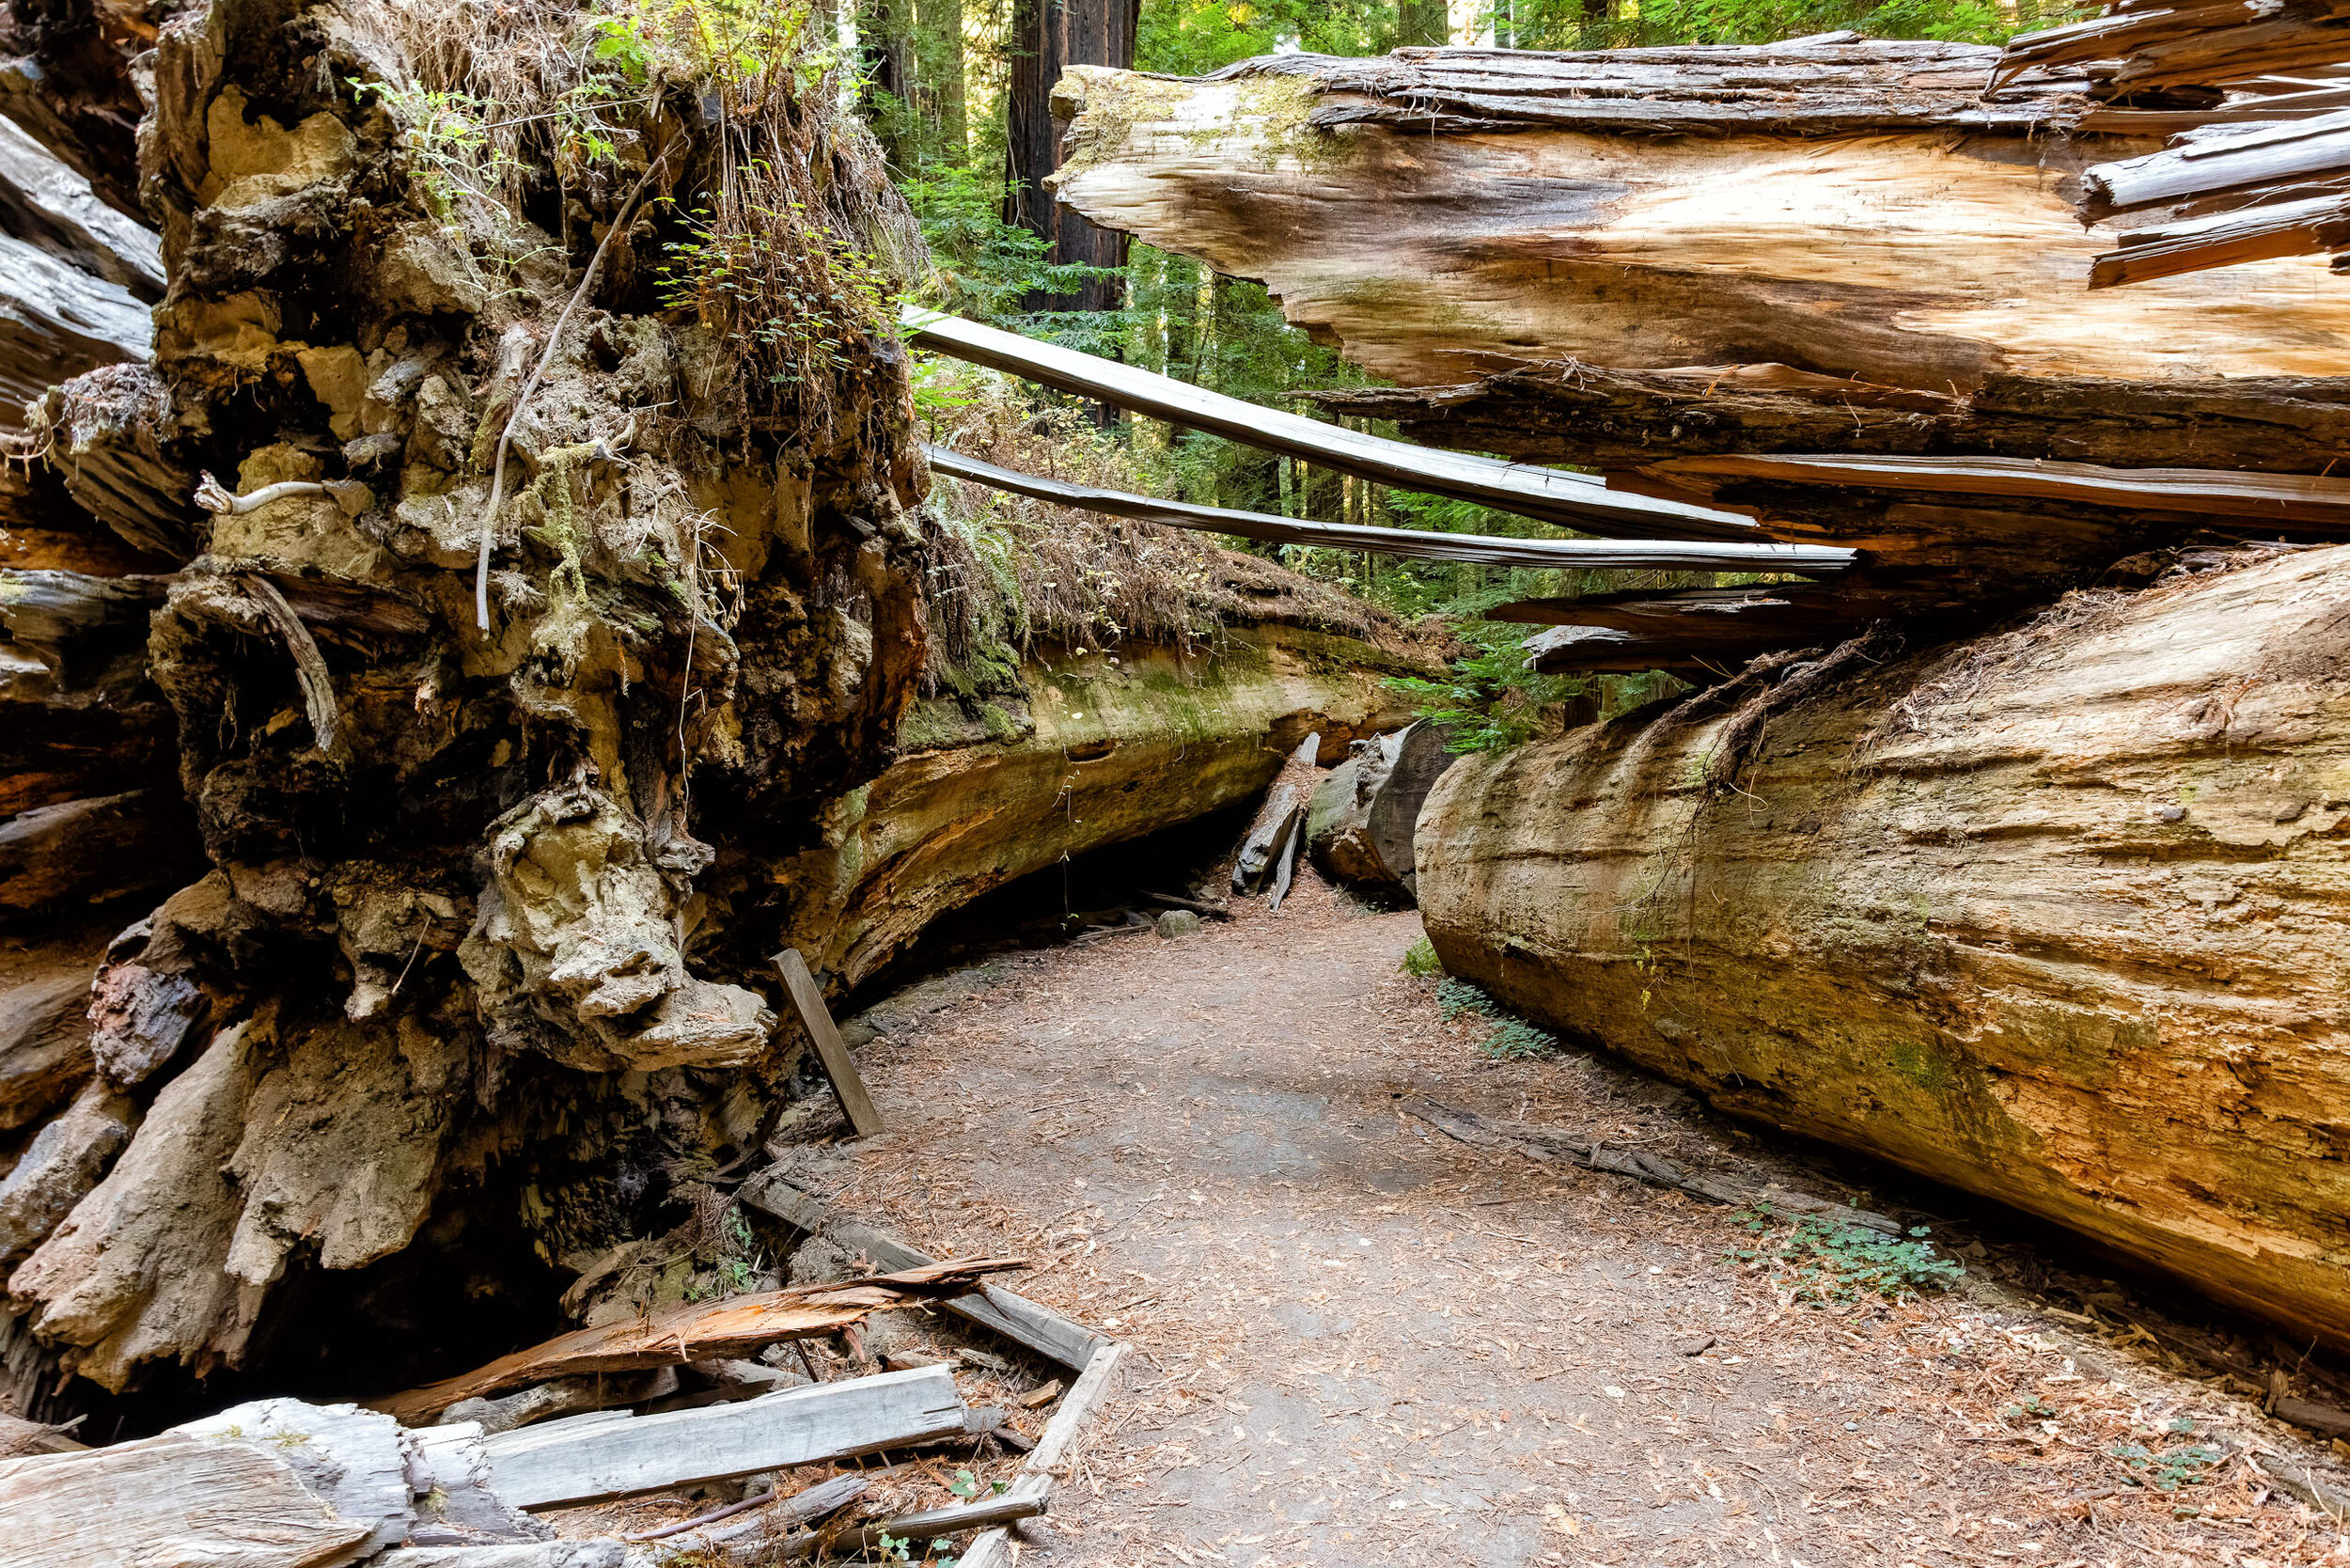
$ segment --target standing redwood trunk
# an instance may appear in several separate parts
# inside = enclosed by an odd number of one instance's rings
[[[1123,267],[1128,243],[1124,233],[1098,227],[1073,212],[1057,205],[1044,181],[1060,168],[1067,121],[1055,118],[1051,102],[1053,88],[1067,66],[1095,64],[1132,69],[1140,0],[1018,0],[1014,17],[1012,59],[1007,98],[1009,180],[1007,221],[1018,223],[1051,242],[1050,261],[1112,270]],[[1088,278],[1073,294],[1033,293],[1026,303],[1029,309],[1104,311],[1119,307],[1121,289],[1116,276],[1099,275]]]

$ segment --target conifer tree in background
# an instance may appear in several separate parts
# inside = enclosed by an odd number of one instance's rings
[[[1122,305],[1122,280],[1116,273],[1126,264],[1127,236],[1098,227],[1057,205],[1042,181],[1058,168],[1063,125],[1055,123],[1050,107],[1051,90],[1068,66],[1081,64],[1133,68],[1139,18],[1139,0],[1014,0],[1006,98],[1008,173],[1006,218],[1048,241],[1053,264],[1091,268],[1074,294],[1033,293],[1026,304],[1029,310],[1110,311]]]

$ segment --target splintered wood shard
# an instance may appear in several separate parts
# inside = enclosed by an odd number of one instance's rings
[[[1611,491],[1601,478],[1399,443],[1233,399],[1139,368],[909,306],[901,317],[915,345],[1124,409],[1385,484],[1465,501],[1607,537],[1759,541],[1763,537],[1754,521],[1734,513]]]
[[[1616,568],[1662,571],[1710,570],[1830,574],[1850,567],[1856,552],[1841,547],[1765,542],[1631,541],[1532,540],[1316,522],[1146,497],[1022,473],[932,446],[925,449],[936,473],[1055,504],[1190,530],[1226,534],[1271,542],[1359,550],[1416,558],[1531,568]]]
[[[598,1372],[615,1372],[743,1355],[772,1343],[819,1335],[855,1325],[873,1310],[964,1295],[985,1276],[1028,1266],[1024,1259],[994,1258],[936,1262],[864,1279],[786,1290],[676,1308],[651,1317],[574,1331],[487,1364],[469,1373],[372,1402],[370,1405],[413,1425],[430,1421],[457,1402],[554,1377]]]

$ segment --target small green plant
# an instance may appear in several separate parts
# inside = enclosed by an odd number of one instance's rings
[[[1482,988],[1472,981],[1457,977],[1448,977],[1439,987],[1437,996],[1441,1020],[1449,1024],[1467,1012],[1488,1017],[1496,1015],[1499,1006]]]
[[[1588,688],[1588,678],[1534,675],[1527,672],[1523,627],[1496,627],[1497,635],[1473,655],[1455,661],[1447,676],[1434,681],[1412,677],[1391,678],[1386,684],[1410,700],[1417,711],[1444,729],[1453,752],[1501,751],[1516,747],[1552,729],[1557,704]],[[1465,622],[1459,630],[1470,635],[1476,627]]]
[[[1730,1249],[1731,1260],[1755,1264],[1790,1278],[1797,1300],[1818,1303],[1856,1300],[1872,1295],[1893,1302],[1926,1290],[1943,1290],[1964,1277],[1964,1265],[1935,1251],[1928,1226],[1912,1227],[1906,1237],[1888,1237],[1876,1231],[1838,1218],[1808,1214],[1795,1219],[1787,1233],[1773,1243]],[[1747,1231],[1761,1235],[1776,1216],[1767,1207],[1759,1206],[1748,1215]]]
[[[2009,1404],[2000,1411],[2002,1419],[2011,1420],[2027,1418],[2052,1418],[2058,1413],[2041,1395],[2035,1393],[2027,1401]]]
[[[1522,1018],[1511,1017],[1504,1019],[1478,1048],[1480,1055],[1498,1059],[1530,1059],[1556,1053],[1559,1043],[1550,1032]]]
[[[1431,940],[1423,935],[1405,951],[1401,962],[1402,970],[1408,975],[1423,978],[1441,973],[1441,964]]]
[[[2141,1442],[2116,1443],[2107,1452],[2125,1466],[2125,1482],[2167,1493],[2207,1480],[2210,1469],[2227,1457],[2227,1450],[2205,1443],[2197,1443],[2157,1451],[2149,1449]]]

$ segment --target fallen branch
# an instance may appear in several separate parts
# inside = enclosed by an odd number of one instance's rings
[[[333,752],[338,736],[338,712],[329,672],[316,640],[281,591],[266,575],[257,572],[237,573],[237,581],[252,596],[260,611],[288,643],[318,750]]]
[[[651,1317],[574,1331],[489,1363],[470,1372],[369,1403],[413,1426],[429,1422],[458,1402],[525,1384],[586,1372],[627,1371],[748,1354],[774,1342],[816,1337],[854,1326],[874,1310],[964,1295],[986,1275],[1027,1267],[1026,1259],[994,1258],[937,1262],[861,1280],[791,1289],[673,1309]]]
[[[1673,1162],[1636,1150],[1609,1148],[1606,1142],[1518,1122],[1498,1121],[1424,1099],[1405,1101],[1400,1108],[1455,1139],[1478,1148],[1509,1147],[1544,1163],[1562,1155],[1588,1168],[1625,1176],[1734,1207],[1767,1207],[1787,1212],[1832,1216],[1853,1225],[1896,1237],[1904,1233],[1903,1224],[1889,1216],[1772,1187],[1756,1187],[1731,1180],[1685,1172]]]
[[[1143,889],[1139,896],[1149,902],[1176,909],[1190,911],[1207,917],[1229,921],[1233,917],[1228,905],[1190,899]]]
[[[366,485],[351,480],[318,481],[293,480],[275,482],[243,494],[232,494],[208,471],[201,473],[194,496],[196,506],[215,515],[244,515],[277,501],[321,494],[334,500],[347,515],[355,515],[366,510],[373,497]]]
[[[661,157],[650,163],[621,206],[593,255],[582,279],[555,321],[538,362],[517,394],[502,428],[494,457],[492,492],[484,514],[478,557],[475,590],[478,626],[484,634],[490,630],[487,583],[498,513],[504,493],[506,461],[512,432],[531,396],[549,367],[570,319],[591,289],[614,239],[625,231],[635,202],[666,162],[666,150]]]

